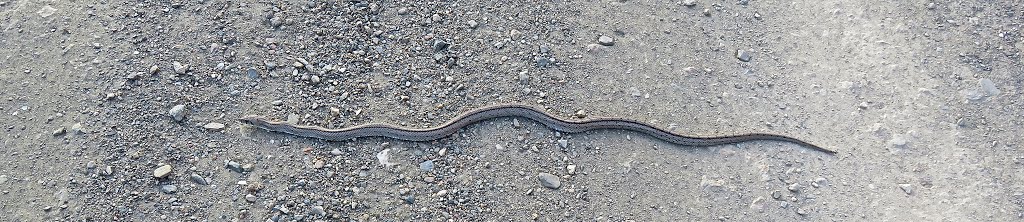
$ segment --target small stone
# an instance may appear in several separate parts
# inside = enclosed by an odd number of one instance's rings
[[[335,155],[340,155],[345,154],[342,151],[336,148],[332,150],[331,149],[330,154]]]
[[[603,35],[598,38],[598,42],[600,45],[607,46],[613,46],[615,43],[613,38],[609,36]]]
[[[432,160],[428,160],[423,162],[422,161],[419,165],[419,168],[423,171],[432,171],[434,168],[434,164]]]
[[[327,215],[326,214],[325,210],[323,206],[314,206],[311,211],[314,215],[322,217]]]
[[[211,122],[204,125],[202,127],[208,130],[217,131],[221,130],[226,127],[225,126],[224,124],[215,122]]]
[[[691,7],[696,5],[696,0],[684,0],[683,3],[684,6]]]
[[[189,71],[189,67],[188,65],[184,65],[177,61],[172,62],[172,66],[176,74],[185,74]]]
[[[257,70],[253,68],[249,68],[247,71],[247,76],[250,78],[254,79],[258,79],[260,77],[258,72]]]
[[[305,64],[301,63],[303,62],[296,61],[293,64],[292,63],[293,67],[297,68],[301,68],[305,67]]]
[[[567,173],[571,175],[575,175],[576,173],[577,165],[573,165],[571,164],[567,166],[566,167]]]
[[[415,202],[415,197],[412,195],[408,195],[401,198],[408,204],[414,204]]]
[[[283,101],[281,100],[275,100],[270,103],[274,106],[279,106],[283,105]]]
[[[436,40],[432,46],[432,48],[436,51],[441,51],[445,50],[449,48],[450,44],[446,42],[441,40]]]
[[[979,80],[980,88],[981,86],[981,91],[984,92],[990,97],[999,95],[1001,92],[990,79],[986,78],[983,78]]]
[[[158,178],[162,178],[166,177],[171,173],[172,169],[173,168],[169,165],[163,165],[154,170],[153,175],[154,177]]]
[[[604,51],[605,48],[607,48],[607,46],[604,46],[600,44],[588,44],[586,47],[586,51],[589,53],[593,54],[597,54]]]
[[[318,159],[313,162],[312,167],[315,169],[320,169],[324,167],[325,165],[325,161],[321,160]]]
[[[790,191],[795,193],[800,191],[803,187],[803,186],[798,183],[794,183],[792,184],[791,184],[786,188]]]
[[[736,55],[735,55],[739,60],[744,62],[748,62],[751,60],[751,56],[750,53],[745,50],[740,49],[742,50],[736,50]]]
[[[765,203],[766,202],[764,198],[760,196],[758,196],[753,200],[749,206],[751,209],[760,211],[765,209]]]
[[[548,173],[539,173],[537,177],[541,185],[548,188],[553,189],[557,189],[561,186],[559,177]]]
[[[100,169],[98,173],[103,176],[108,176],[112,175],[113,171],[112,170],[112,166],[105,166]]]
[[[245,194],[247,195],[243,198],[248,202],[253,203],[257,201],[257,196],[256,196],[252,194]]]
[[[579,118],[586,118],[587,116],[587,115],[586,111],[581,109],[582,110],[579,110],[574,113],[574,117]]]
[[[161,185],[160,191],[161,191],[167,194],[172,194],[176,192],[177,190],[176,186],[174,185],[163,185],[162,187]]]
[[[827,180],[826,179],[822,177],[817,177],[811,184],[812,186],[816,188],[821,186],[825,186],[827,182]]]
[[[469,20],[467,23],[469,27],[474,29],[478,27],[479,23],[474,20]]]
[[[52,134],[54,136],[61,136],[65,134],[66,132],[66,131],[65,127],[59,127],[59,128],[53,131]]]
[[[231,170],[235,171],[239,173],[243,173],[245,171],[240,163],[233,161],[228,161],[225,165],[225,167]]]
[[[83,124],[81,123],[76,123],[71,126],[71,131],[76,134],[83,134],[85,133]]]
[[[191,174],[189,178],[190,178],[190,180],[197,184],[202,185],[208,185],[208,182],[201,176],[197,174]]]
[[[160,68],[156,65],[154,65],[150,67],[149,72],[152,76],[153,75],[157,74],[160,70]]]
[[[551,63],[550,59],[549,59],[545,57],[540,57],[536,59],[536,63],[535,63],[537,67],[542,67],[540,68],[547,67]]]
[[[772,191],[771,195],[773,199],[779,200],[782,196],[782,195],[781,191],[777,190],[773,190],[775,191]]]
[[[711,12],[710,9],[704,9],[702,13],[705,16],[709,17],[711,16]]]
[[[183,105],[176,105],[169,110],[169,114],[175,121],[179,121],[179,122],[183,120],[185,114],[184,113],[185,106]]]
[[[796,213],[800,215],[802,215],[802,216],[807,214],[806,210],[802,208],[797,208],[797,209]]]
[[[913,194],[914,189],[912,185],[910,184],[905,183],[901,184],[898,184],[899,188],[905,192],[906,194],[911,195]]]
[[[315,84],[319,83],[321,82],[321,78],[318,76],[317,75],[313,75],[312,77],[311,75],[311,82]]]
[[[890,144],[894,147],[898,147],[901,148],[906,147],[907,142],[906,138],[905,140],[902,136],[897,135],[890,139],[889,144]]]
[[[87,169],[95,169],[96,165],[95,161],[88,161],[86,165]]]
[[[561,139],[557,140],[558,145],[562,148],[567,148],[568,145],[568,141],[564,139]]]
[[[438,14],[434,14],[431,16],[431,20],[436,23],[441,21],[442,19],[442,17]]]
[[[397,9],[397,13],[400,15],[404,15],[408,14],[409,10],[409,8],[405,7],[404,7]]]

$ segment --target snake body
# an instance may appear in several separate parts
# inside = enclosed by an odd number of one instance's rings
[[[569,133],[578,133],[588,131],[606,129],[615,129],[633,131],[649,135],[658,139],[684,146],[714,146],[760,140],[770,140],[794,143],[815,150],[834,155],[835,151],[829,150],[795,138],[781,135],[758,133],[712,137],[696,137],[677,134],[645,123],[623,118],[612,118],[606,117],[581,120],[569,120],[561,119],[531,106],[517,105],[494,105],[480,108],[467,112],[439,126],[421,129],[407,128],[387,124],[373,123],[337,129],[329,129],[316,126],[300,126],[278,121],[271,121],[259,116],[245,116],[238,120],[269,131],[285,133],[297,136],[321,139],[331,141],[341,141],[363,137],[385,137],[402,140],[413,141],[428,141],[440,139],[456,133],[460,128],[489,119],[505,117],[519,117],[531,119],[557,131]]]

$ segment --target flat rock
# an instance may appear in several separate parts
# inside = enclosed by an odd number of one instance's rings
[[[206,124],[202,127],[208,130],[210,130],[217,131],[222,129],[225,128],[225,125],[221,123],[213,122],[211,122]]]
[[[735,55],[737,59],[744,62],[748,62],[751,60],[751,56],[750,53],[745,50],[737,50],[736,55]]]
[[[552,174],[546,173],[539,173],[537,177],[541,185],[548,188],[553,189],[557,189],[561,186],[559,177]]]
[[[598,42],[600,45],[609,46],[613,46],[615,43],[614,38],[607,36],[603,35],[598,38]]]
[[[173,168],[169,165],[164,165],[154,170],[153,175],[154,177],[158,178],[162,178],[166,177],[171,173],[172,169]]]
[[[174,185],[163,185],[162,187],[161,185],[160,191],[161,191],[168,194],[172,194],[176,192],[177,191],[177,187]]]

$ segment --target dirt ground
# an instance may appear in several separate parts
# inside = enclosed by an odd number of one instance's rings
[[[940,2],[932,1],[615,0],[611,1],[248,1],[51,1],[0,0],[0,221],[786,221],[1012,221],[1024,219],[1024,96],[1024,3],[1017,1]],[[335,128],[375,122],[422,128],[441,124],[461,113],[482,106],[505,103],[532,105],[564,118],[627,117],[685,134],[707,136],[760,132],[789,135],[839,152],[834,156],[789,143],[762,141],[707,147],[683,147],[634,132],[606,130],[572,134],[556,132],[528,119],[501,118],[473,125],[448,138],[427,142],[409,142],[374,137],[334,143],[264,131],[235,120],[249,114],[301,124]],[[540,184],[541,173],[553,174],[561,185],[556,190]]]

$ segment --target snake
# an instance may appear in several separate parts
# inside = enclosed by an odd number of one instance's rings
[[[675,144],[685,146],[705,147],[740,143],[760,140],[777,141],[792,143],[828,154],[836,154],[836,152],[792,137],[782,135],[763,133],[753,133],[723,136],[705,137],[682,135],[645,123],[625,118],[607,117],[596,117],[579,120],[572,120],[562,119],[532,106],[512,104],[501,104],[482,107],[464,113],[450,120],[444,124],[429,128],[408,128],[382,123],[371,123],[336,129],[330,129],[317,126],[306,126],[293,124],[281,121],[271,121],[266,118],[254,115],[249,115],[239,118],[239,121],[269,131],[290,134],[295,136],[320,139],[330,141],[343,141],[365,137],[383,137],[408,141],[433,141],[452,135],[462,128],[479,122],[496,118],[509,117],[517,117],[529,119],[540,123],[556,131],[567,133],[579,133],[597,130],[622,130],[638,132],[665,141]]]

